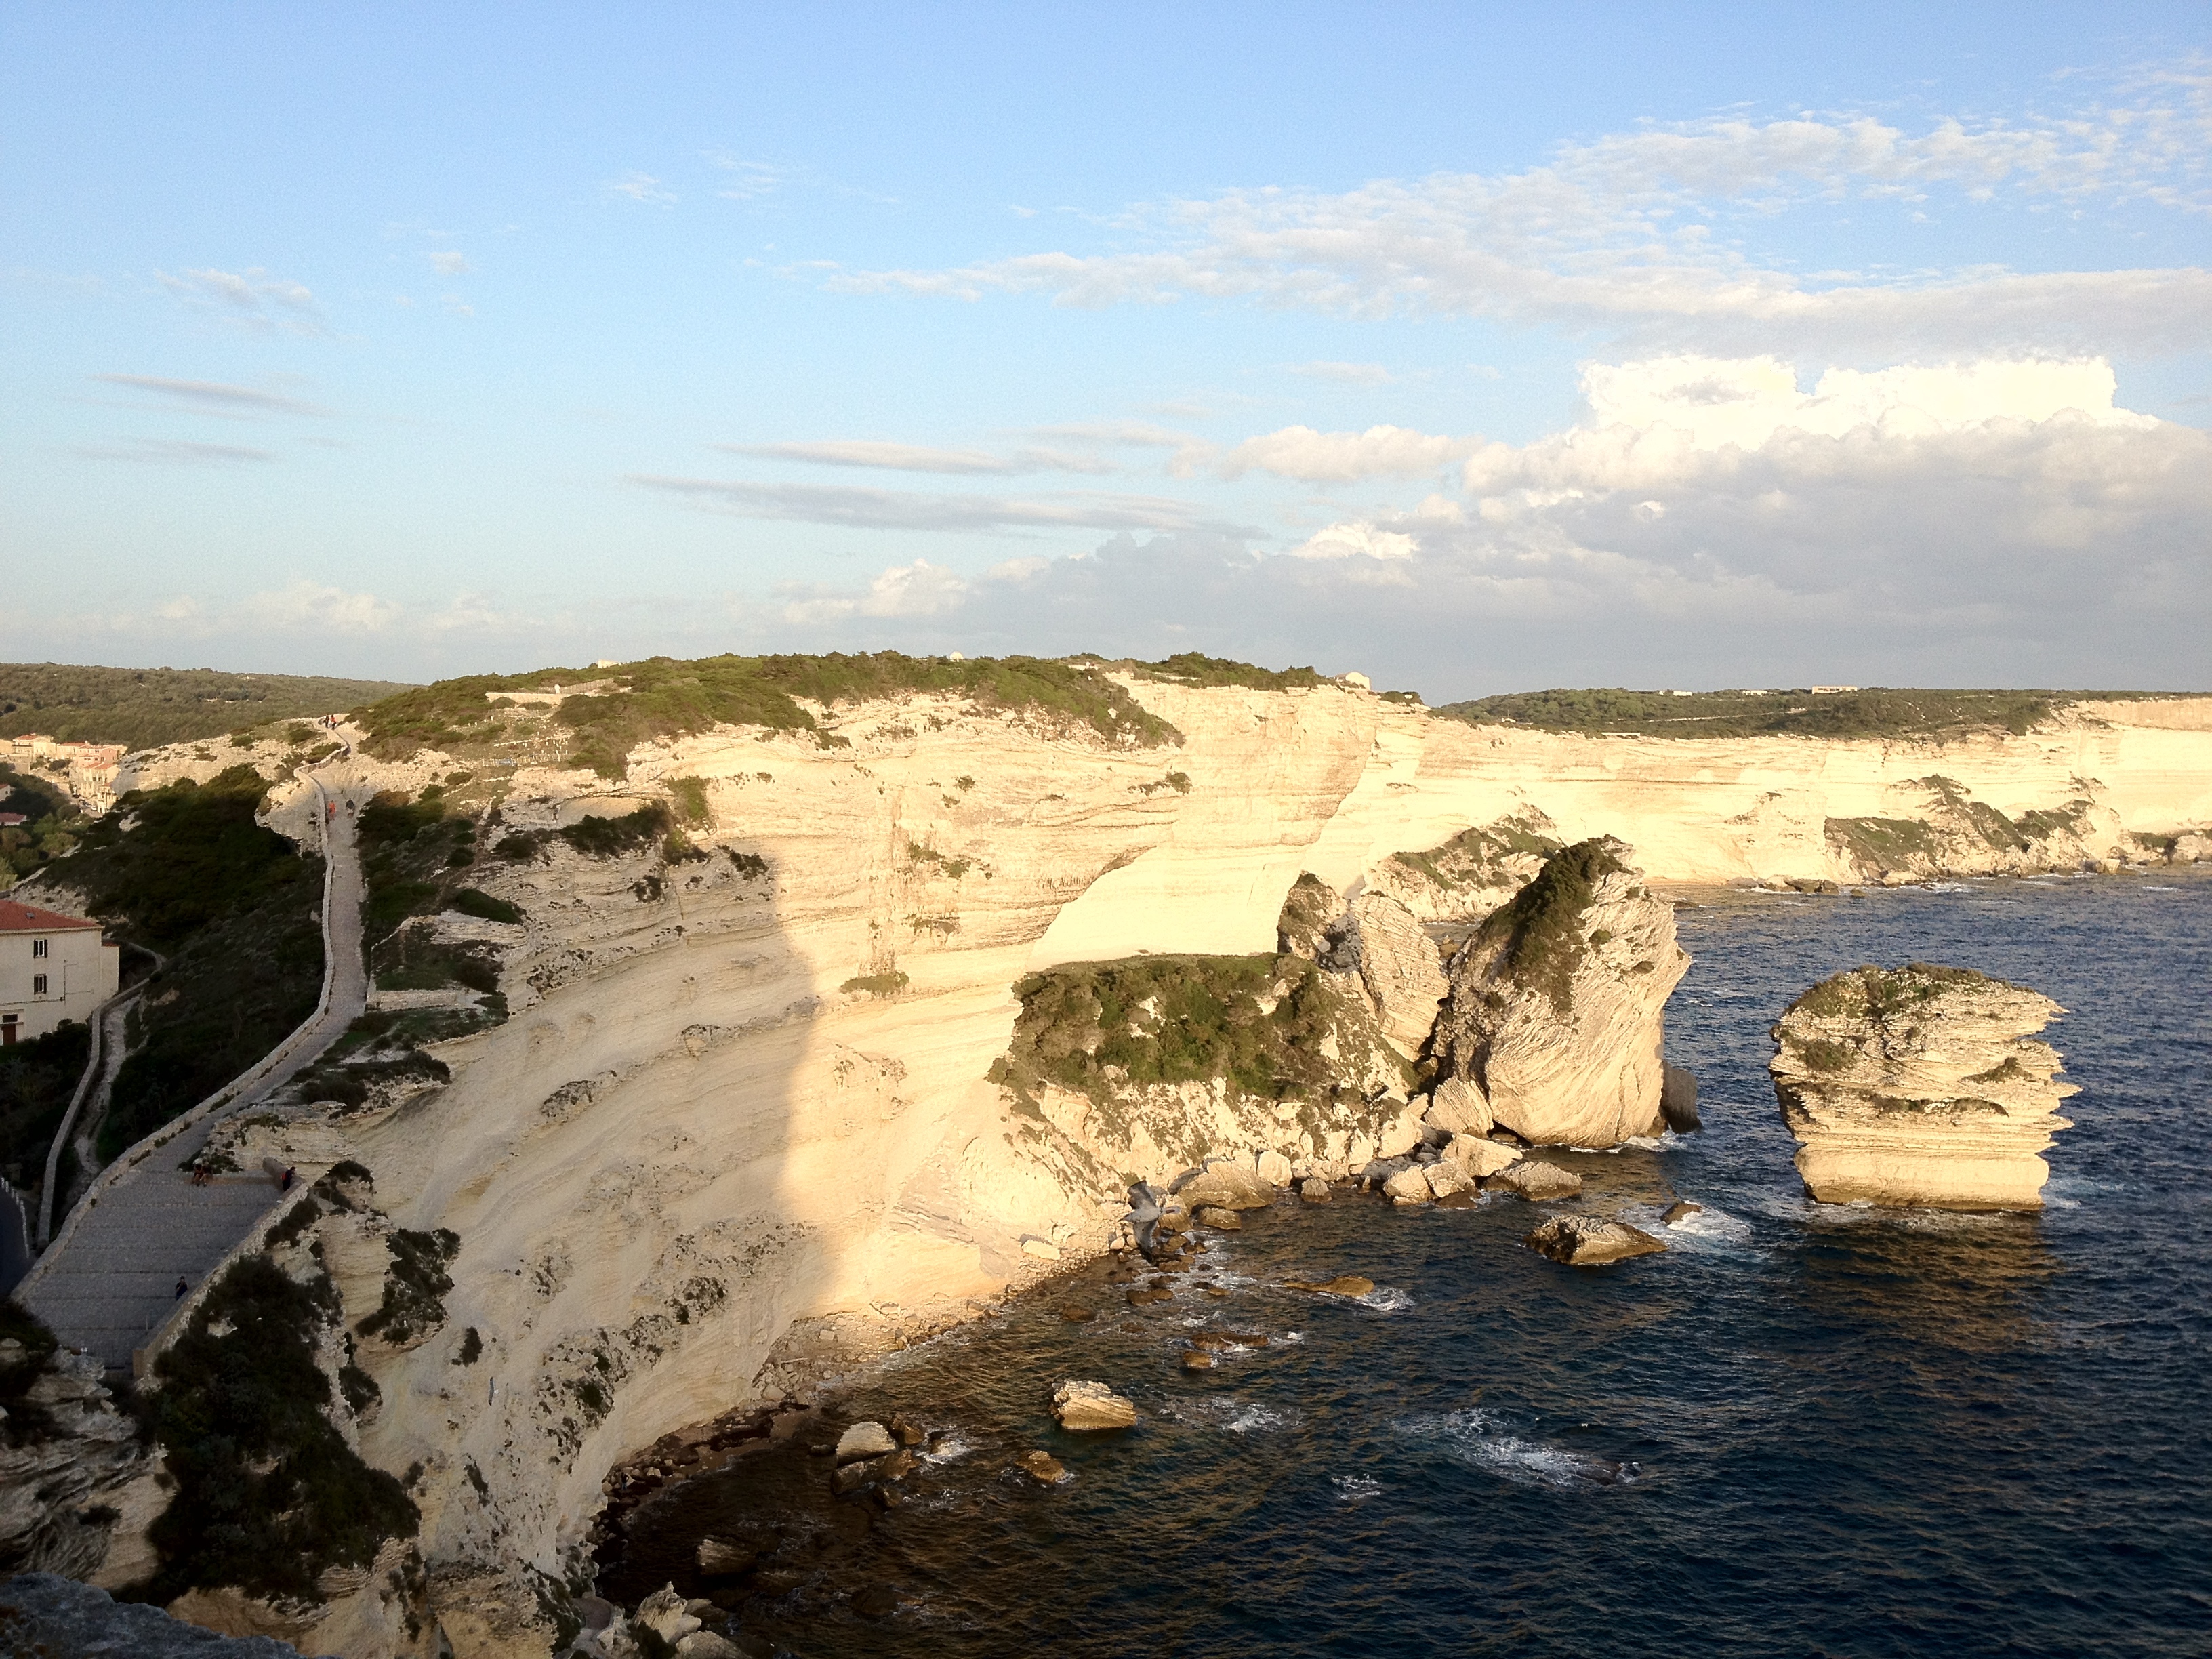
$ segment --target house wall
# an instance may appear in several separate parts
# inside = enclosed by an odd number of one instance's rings
[[[0,933],[0,1025],[13,1017],[18,1042],[45,1035],[68,1020],[88,1021],[100,1004],[115,994],[119,985],[119,949],[104,941],[99,927],[82,927],[45,932],[31,931]],[[35,941],[48,941],[45,957],[35,955]],[[46,977],[44,994],[34,989],[39,975]]]

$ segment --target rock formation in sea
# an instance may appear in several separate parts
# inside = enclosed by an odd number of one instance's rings
[[[1442,1072],[1480,1085],[1496,1124],[1534,1144],[1605,1147],[1663,1129],[1663,1009],[1690,960],[1676,944],[1672,908],[1650,892],[1620,842],[1594,838],[1555,853],[1508,905],[1492,915],[1455,955],[1449,969],[1450,989],[1431,1044]]]
[[[1648,1234],[1621,1223],[1597,1218],[1565,1215],[1548,1218],[1523,1239],[1528,1247],[1553,1261],[1574,1267],[1595,1267],[1638,1255],[1665,1252],[1666,1245]]]
[[[1802,1145],[1795,1160],[1809,1194],[1817,1200],[1987,1210],[2037,1208],[2049,1169],[2040,1155],[2069,1122],[2057,1109],[2076,1086],[2057,1080],[2062,1057],[2034,1035],[2063,1010],[2046,995],[1967,969],[1916,963],[1894,970],[1867,966],[1824,980],[1793,1002],[1772,1030],[1778,1050],[1769,1064],[1784,1121]]]

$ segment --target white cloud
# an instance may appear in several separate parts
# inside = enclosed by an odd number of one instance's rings
[[[878,574],[863,592],[851,597],[815,592],[809,597],[791,597],[783,609],[787,620],[807,625],[854,617],[877,618],[934,617],[953,610],[972,590],[969,583],[949,569],[917,558],[911,565],[890,567]]]
[[[2203,78],[2174,76],[2134,105],[2016,123],[1942,120],[1916,133],[1863,116],[1713,122],[1625,134],[1562,148],[1548,164],[1511,174],[1442,173],[1416,180],[1381,179],[1343,193],[1249,189],[1127,214],[1125,224],[1152,246],[1106,255],[1047,251],[951,269],[840,272],[828,280],[836,290],[912,292],[974,299],[993,293],[1042,293],[1061,305],[1090,307],[1236,296],[1351,314],[1441,313],[1612,327],[1649,342],[1678,339],[1726,347],[1850,343],[1892,351],[2040,344],[2044,349],[2177,349],[2212,340],[2212,272],[2197,267],[2028,273],[1971,266],[1913,276],[1850,271],[1808,278],[1780,258],[1751,252],[1792,209],[1832,211],[1836,200],[1917,202],[1937,194],[2069,208],[2098,198],[2198,213],[2212,208],[2212,109]]]
[[[1434,473],[1466,458],[1480,446],[1480,439],[1433,435],[1395,426],[1378,425],[1361,433],[1322,433],[1301,424],[1246,441],[1221,458],[1217,469],[1224,477],[1236,478],[1254,469],[1307,482],[1351,482],[1376,477],[1414,477]]]
[[[1164,498],[1091,492],[1054,492],[1024,497],[917,493],[865,488],[748,483],[635,474],[629,482],[739,516],[866,528],[956,532],[995,532],[1041,528],[1182,528],[1206,523],[1203,511],[1194,504]]]
[[[753,200],[773,193],[782,185],[782,170],[769,164],[742,159],[723,152],[708,152],[703,159],[726,176],[714,194],[732,200]]]
[[[434,273],[441,276],[451,277],[471,274],[474,268],[464,254],[457,251],[429,252],[426,256]]]
[[[193,308],[217,314],[238,325],[259,331],[319,335],[329,332],[308,287],[292,279],[276,276],[258,265],[236,273],[214,269],[188,269],[177,276],[157,270],[156,278],[170,294]]]
[[[368,593],[356,593],[302,579],[294,580],[283,588],[252,594],[236,607],[239,620],[249,626],[287,633],[325,632],[338,634],[375,633],[400,619],[403,607]]]
[[[1401,560],[1412,558],[1417,550],[1417,543],[1412,535],[1382,529],[1371,521],[1355,521],[1331,525],[1290,551],[1291,556],[1309,559],[1339,559],[1362,557],[1382,560]]]
[[[1328,361],[1315,361],[1299,364],[1285,365],[1287,372],[1297,375],[1346,385],[1378,386],[1392,383],[1395,377],[1386,367],[1378,363]]]
[[[327,416],[329,410],[290,397],[247,386],[135,374],[95,374],[89,379],[152,394],[162,399],[203,412],[228,416],[277,414],[313,416]]]
[[[1006,455],[976,450],[956,450],[889,441],[840,440],[751,444],[719,443],[713,447],[732,453],[813,465],[949,475],[1006,475],[1054,471],[1101,474],[1120,471],[1119,467],[1092,456],[1029,447]]]
[[[675,193],[666,189],[658,177],[634,170],[620,179],[611,181],[604,187],[607,194],[647,204],[667,206],[673,205],[678,199]]]

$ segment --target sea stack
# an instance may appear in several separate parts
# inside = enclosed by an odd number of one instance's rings
[[[1553,854],[1510,903],[1491,915],[1454,957],[1449,969],[1449,992],[1437,1024],[1433,1048],[1443,1077],[1469,1079],[1482,1087],[1496,1123],[1533,1144],[1607,1147],[1663,1128],[1663,1006],[1691,961],[1676,943],[1672,908],[1648,892],[1623,843],[1606,837],[1583,842]]]
[[[1809,1194],[1817,1200],[1985,1210],[2036,1208],[2049,1170],[2041,1156],[2057,1131],[2072,1126],[2056,1109],[2077,1087],[2057,1080],[2061,1055],[2033,1036],[2063,1009],[2037,992],[1966,969],[1917,963],[1893,971],[1869,966],[1833,976],[1799,996],[1772,1030],[1778,1052],[1770,1064],[1784,1120],[1802,1146],[1795,1161]]]

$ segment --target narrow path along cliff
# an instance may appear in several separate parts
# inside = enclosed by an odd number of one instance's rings
[[[167,1128],[125,1154],[81,1203],[19,1290],[19,1297],[48,1324],[63,1344],[95,1352],[111,1370],[130,1368],[134,1352],[173,1310],[180,1279],[197,1285],[252,1229],[278,1197],[275,1183],[258,1170],[196,1185],[186,1169],[220,1121],[276,1091],[321,1054],[362,1011],[367,987],[361,944],[362,875],[356,842],[354,808],[345,800],[343,776],[335,774],[316,783],[328,805],[324,840],[330,866],[322,917],[327,989],[317,1012],[242,1079],[214,1098],[222,1103],[180,1133]]]

